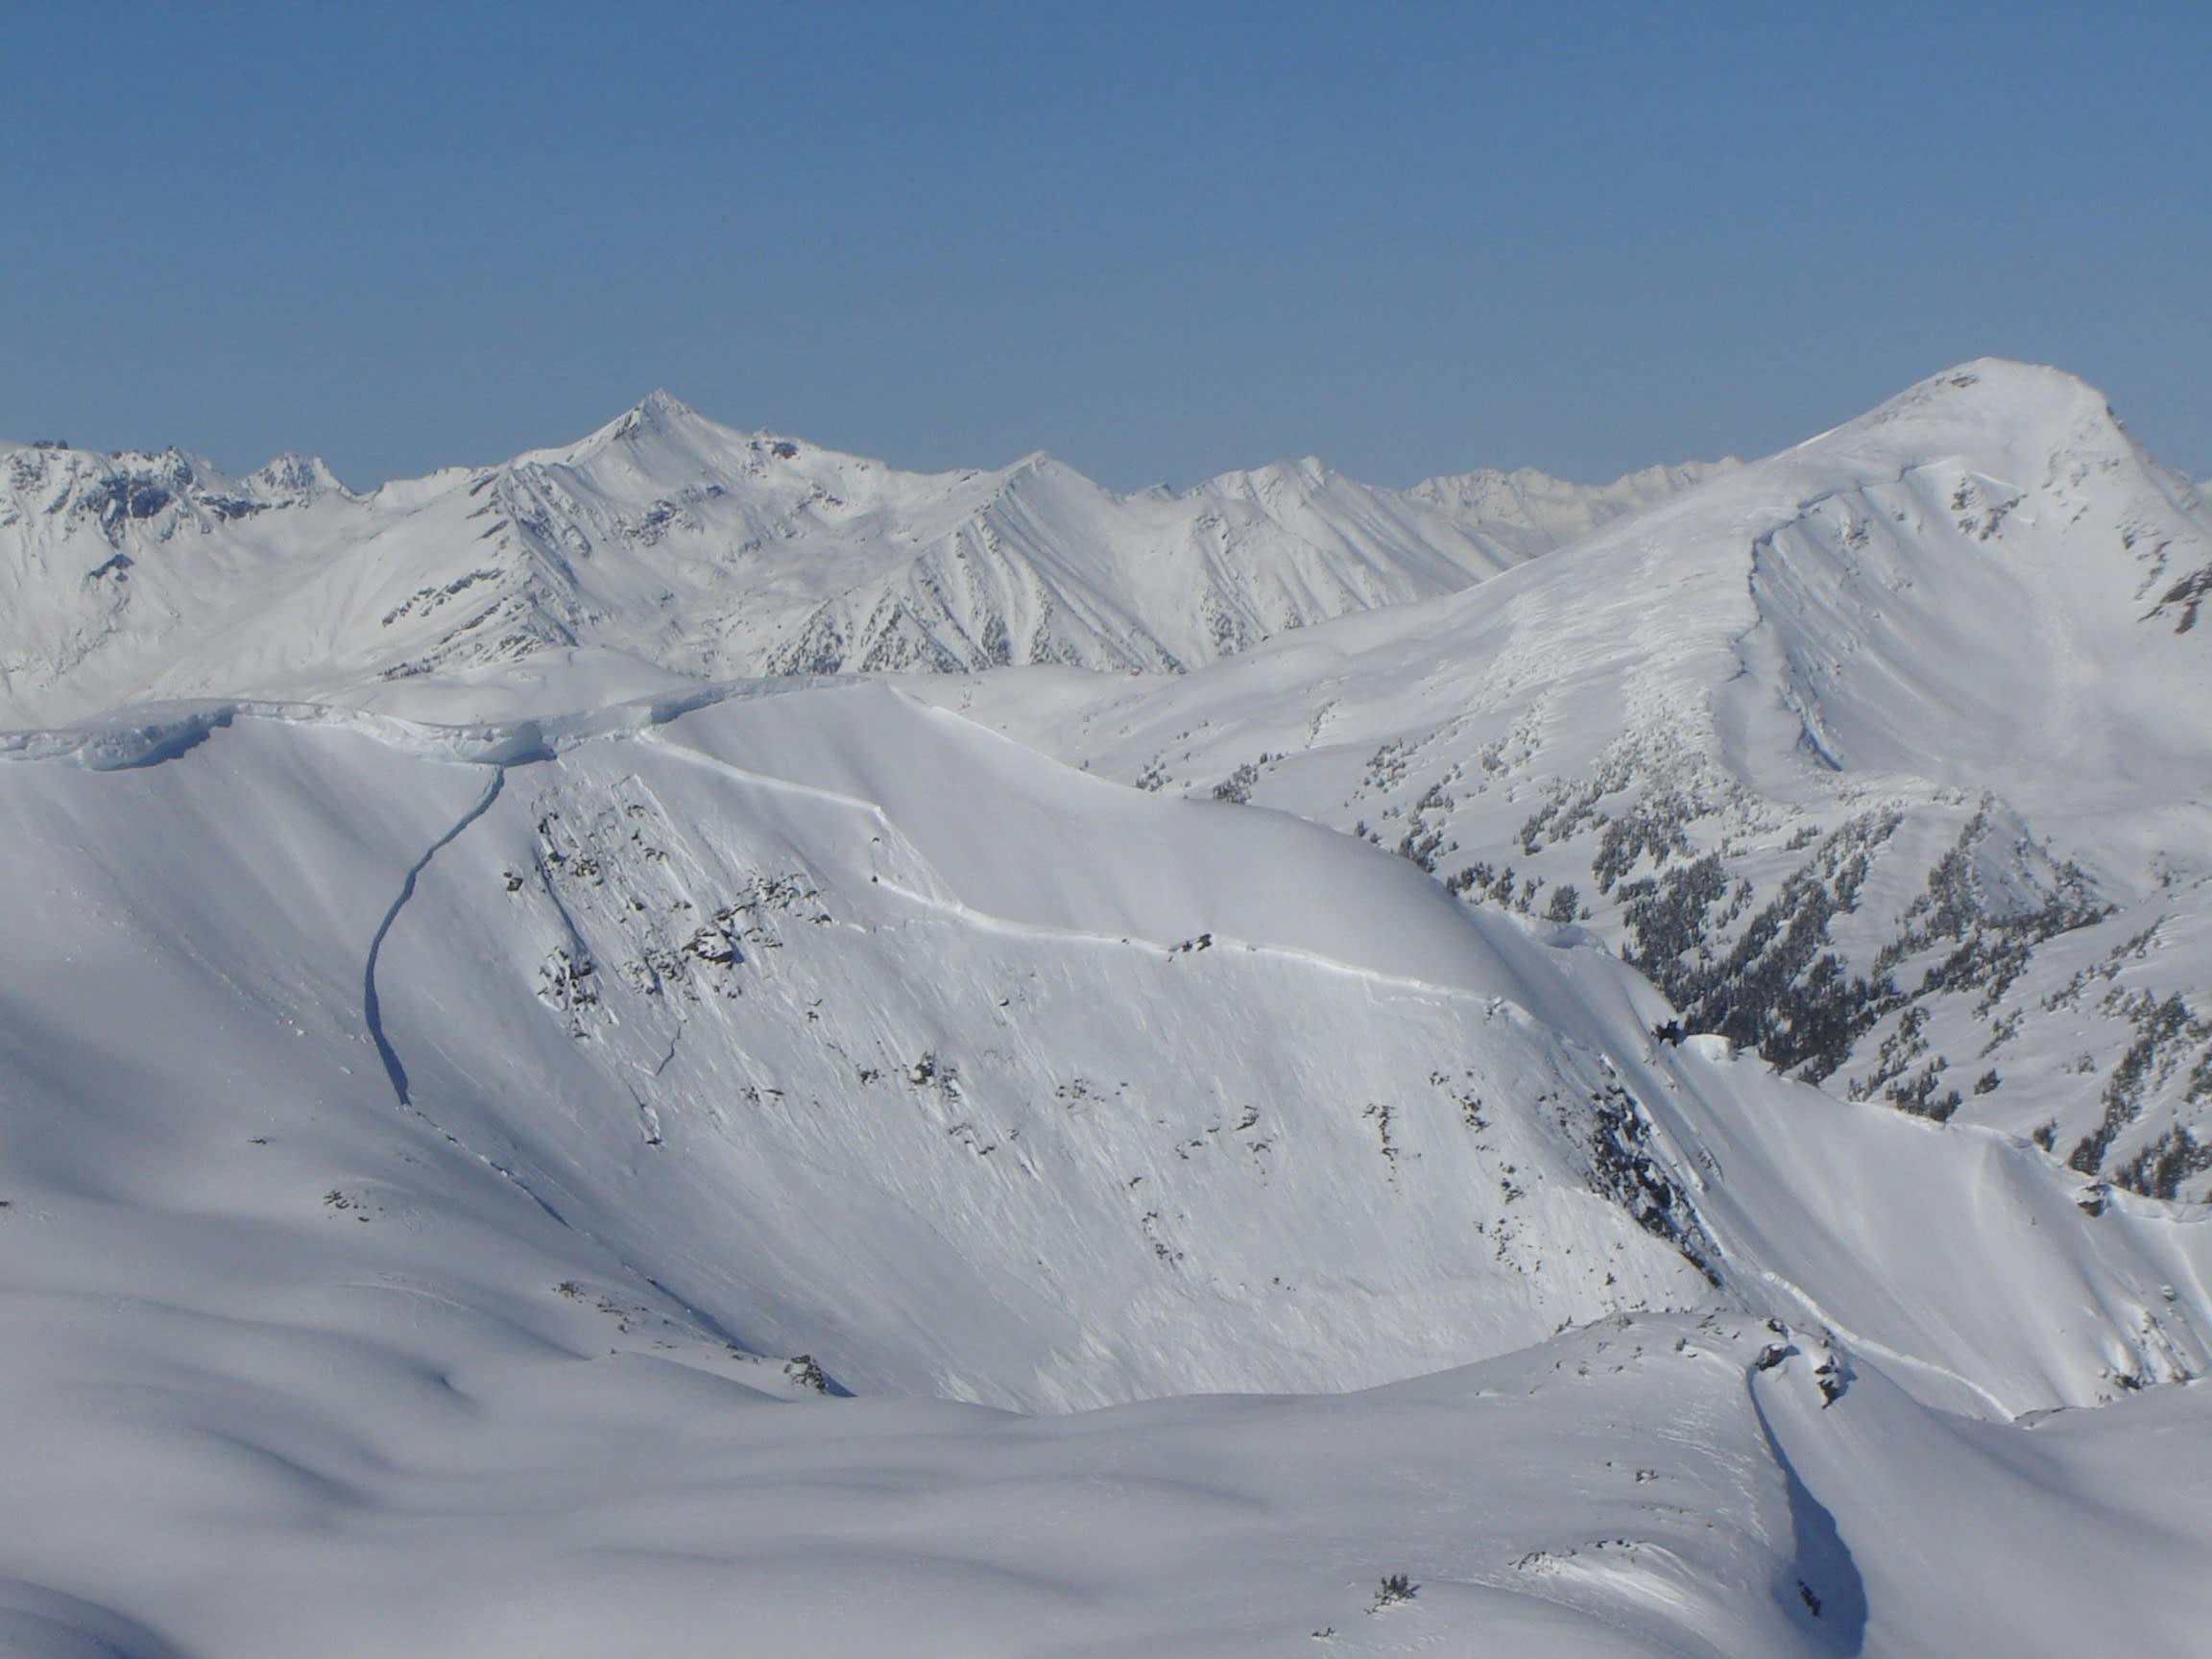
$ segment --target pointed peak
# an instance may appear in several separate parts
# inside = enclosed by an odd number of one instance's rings
[[[617,438],[641,436],[679,426],[702,422],[705,419],[695,410],[663,388],[656,388],[610,426],[609,435]]]
[[[696,411],[663,387],[654,389],[636,406],[634,412],[654,419],[669,419],[696,415]]]
[[[329,493],[348,494],[351,493],[320,457],[290,452],[276,457],[241,482],[270,497],[302,501]]]
[[[526,451],[513,458],[506,466],[582,465],[597,457],[617,455],[640,445],[696,459],[702,455],[722,452],[741,444],[744,437],[702,415],[663,389],[657,389],[623,413],[571,444]]]

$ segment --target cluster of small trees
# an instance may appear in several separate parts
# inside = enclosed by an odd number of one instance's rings
[[[2097,1172],[2118,1136],[2143,1114],[2145,1093],[2177,1067],[2179,1046],[2212,1038],[2212,1022],[2199,1021],[2178,992],[2160,1001],[2147,994],[2124,1005],[2137,1034],[2115,1067],[2102,1097],[2104,1110],[2098,1126],[2079,1142],[2069,1154],[2068,1166],[2086,1174]],[[2212,1166],[2212,1149],[2201,1146],[2178,1125],[2112,1177],[2121,1185],[2154,1196],[2173,1197],[2182,1180]],[[2199,1081],[2212,1091],[2212,1050],[2192,1074],[2188,1098],[2200,1098]]]

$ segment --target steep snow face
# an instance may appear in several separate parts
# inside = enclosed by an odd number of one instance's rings
[[[2212,568],[2212,535],[2191,492],[2141,454],[2093,390],[2055,371],[1984,361],[1924,382],[1863,419],[1628,517],[1471,593],[1333,625],[1168,685],[1094,694],[991,682],[930,692],[1106,775],[1284,806],[1391,846],[1471,900],[1592,925],[1654,977],[1692,1021],[1839,1090],[2040,1136],[2079,1165],[2150,1192],[2212,1191],[2212,977],[2202,892],[2212,877],[2212,675],[2195,599]]]
[[[1194,1389],[1355,1385],[1518,1347],[1619,1307],[1701,1304],[1710,1247],[1650,1207],[1667,1189],[1639,1118],[1595,1056],[1569,1051],[1524,1008],[1561,994],[1512,929],[1492,937],[1409,871],[1297,820],[1156,800],[1073,774],[887,691],[859,689],[736,703],[574,742],[532,763],[460,765],[340,726],[246,718],[156,739],[158,766],[89,771],[61,755],[2,768],[11,846],[43,846],[58,862],[6,959],[37,960],[31,939],[56,924],[85,935],[54,972],[10,985],[5,1039],[17,1107],[58,1186],[168,1207],[156,1167],[108,1160],[132,1136],[179,1160],[187,1142],[253,1182],[252,1137],[290,1145],[324,1116],[371,1138],[275,1201],[279,1214],[438,1220],[406,1158],[495,1170],[513,1205],[561,1218],[627,1298],[679,1299],[684,1326],[776,1359],[807,1352],[842,1385],[1056,1407]],[[221,1061],[192,1052],[193,1031],[220,1033]],[[491,752],[544,753],[543,740],[498,738]]]
[[[0,581],[11,603],[0,636],[0,715],[17,724],[56,723],[137,698],[207,694],[319,695],[431,674],[448,678],[580,649],[684,677],[959,668],[1046,662],[1114,670],[1178,671],[1332,616],[1454,591],[1539,552],[1614,503],[1678,481],[1656,473],[1591,492],[1554,482],[1449,495],[1374,489],[1308,461],[1226,475],[1186,492],[1116,495],[1042,454],[998,470],[916,475],[778,436],[724,428],[660,392],[584,441],[484,469],[453,469],[351,496],[315,463],[289,457],[236,482],[180,456],[106,456],[33,446],[0,456]]]
[[[2163,804],[2176,776],[2212,747],[2212,708],[2176,694],[2207,683],[2201,641],[2183,639],[2194,622],[2192,593],[2212,576],[2212,533],[2119,426],[2099,394],[2069,375],[1984,362],[1926,383],[1810,447],[1818,464],[1793,469],[1814,492],[1754,544],[1750,594],[1770,638],[1746,639],[1742,652],[1799,715],[1803,744],[1830,764],[1855,771],[1906,770],[1942,781],[1995,785],[2026,806]]]
[[[226,709],[24,748],[0,769],[0,813],[24,869],[0,1031],[28,1174],[62,1207],[95,1196],[159,1214],[272,1206],[285,1227],[410,1216],[433,1232],[447,1202],[421,1180],[488,1182],[470,1213],[545,1219],[685,1330],[757,1356],[808,1355],[845,1386],[1060,1408],[1198,1389],[1352,1387],[1508,1351],[1616,1311],[1723,1305],[1833,1328],[1943,1407],[2008,1416],[2205,1370],[2212,1322],[2196,1288],[2212,1231],[2151,1206],[2077,1206],[2080,1182],[2035,1150],[1830,1100],[1713,1045],[1654,1047],[1657,997],[1584,934],[1469,910],[1402,862],[1287,815],[1157,798],[1076,774],[887,687],[869,685],[637,707],[561,725],[449,731]],[[256,1136],[295,1150],[257,1161]]]

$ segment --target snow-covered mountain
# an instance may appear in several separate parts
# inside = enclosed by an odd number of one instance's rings
[[[2189,486],[2144,456],[2093,390],[2058,372],[1984,361],[1926,381],[1863,419],[1627,517],[1470,593],[1320,628],[1167,686],[948,686],[944,695],[1107,776],[1258,801],[1359,832],[1407,855],[1471,901],[1588,922],[1671,995],[1695,1028],[1719,1030],[1831,1089],[2038,1136],[2080,1166],[2151,1193],[2212,1192],[2212,658],[2197,613],[2212,583],[2212,528]]]
[[[1122,498],[1047,462],[927,479],[713,424],[659,397],[577,445],[353,495],[305,461],[232,480],[183,455],[0,454],[6,693],[19,729],[0,735],[0,1648],[38,1659],[735,1651],[1038,1656],[1462,1652],[1757,1656],[2196,1653],[2211,1622],[2212,1208],[2197,1203],[2212,1135],[2212,717],[2199,600],[2212,589],[2212,535],[2196,491],[2142,455],[2091,390],[2051,370],[1970,364],[1775,458],[1577,488],[1517,472],[1378,492],[1304,465]]]
[[[1360,484],[1310,460],[1227,474],[1187,491],[1114,494],[1042,453],[998,470],[916,475],[764,432],[739,433],[660,393],[578,444],[350,494],[317,463],[288,457],[240,481],[179,453],[103,455],[42,445],[0,449],[0,719],[50,724],[145,698],[201,694],[318,696],[434,672],[451,674],[577,648],[626,666],[632,685],[661,677],[962,669],[1038,661],[1133,671],[1177,671],[1322,619],[1459,589],[1695,474],[1657,469],[1601,488],[1568,485],[1531,473],[1474,475],[1402,493]]]

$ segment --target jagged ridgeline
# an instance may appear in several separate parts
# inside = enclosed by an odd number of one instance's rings
[[[638,689],[679,676],[962,670],[1041,663],[1170,674],[1340,614],[1456,591],[1704,474],[1707,469],[1654,469],[1605,486],[1572,486],[1534,472],[1467,474],[1402,492],[1360,484],[1310,460],[1226,474],[1188,490],[1114,493],[1041,453],[1005,468],[921,475],[767,432],[738,432],[660,393],[576,445],[349,493],[318,463],[290,456],[240,480],[179,452],[103,454],[54,445],[0,446],[0,719],[53,725],[123,702],[178,695],[329,697],[575,653],[619,661],[621,685]]]

